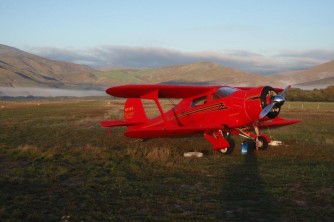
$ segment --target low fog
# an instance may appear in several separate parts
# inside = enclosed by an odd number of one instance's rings
[[[25,96],[46,97],[58,97],[62,96],[75,97],[98,96],[106,96],[106,94],[104,91],[92,90],[80,90],[58,89],[36,88],[21,87],[23,88],[4,87],[0,87],[0,96],[8,96],[12,97]]]

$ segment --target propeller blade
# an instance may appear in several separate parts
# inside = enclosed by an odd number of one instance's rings
[[[284,95],[291,87],[291,85],[288,85],[283,91],[278,94],[280,95],[284,96]]]
[[[271,110],[274,106],[276,104],[272,103],[271,104],[265,107],[261,112],[259,116],[260,120],[261,119],[267,115]]]

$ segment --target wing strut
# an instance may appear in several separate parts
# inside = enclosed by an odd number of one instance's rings
[[[158,99],[158,95],[159,91],[158,90],[154,90],[154,91],[148,93],[141,96],[141,98],[145,99],[149,99],[153,100],[156,104],[158,108],[165,123],[167,123],[167,120],[165,116],[162,108],[160,103]]]

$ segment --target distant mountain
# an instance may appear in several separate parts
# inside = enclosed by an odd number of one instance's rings
[[[97,78],[95,74],[97,71],[87,66],[79,65],[66,62],[52,60],[33,55],[15,48],[3,45],[0,45],[0,86],[9,87],[33,87],[56,88],[96,88],[95,84],[94,84]]]
[[[333,83],[331,80],[334,75],[334,60],[314,67],[307,70],[302,70],[276,74],[268,76],[249,73],[228,67],[222,67],[217,64],[209,62],[199,62],[191,64],[136,70],[116,70],[104,71],[99,74],[99,78],[100,83],[104,83],[108,82],[112,85],[115,84],[124,84],[135,83],[140,84],[155,83],[174,84],[211,85],[216,84],[238,86],[248,86],[269,85],[277,87],[285,87],[289,85],[306,89],[313,88],[325,88]]]
[[[313,81],[303,83],[299,83],[295,85],[295,87],[305,89],[315,89],[315,88],[319,89],[323,89],[331,85],[334,85],[334,76],[326,78],[325,78]]]
[[[274,75],[272,76],[281,82],[281,83],[288,84],[296,85],[296,87],[309,88],[320,88],[318,87],[324,88],[334,83],[330,80],[334,78],[334,60],[327,62],[311,68],[307,70],[292,71]]]
[[[166,83],[181,84],[179,83],[188,84],[193,84],[197,85],[202,83],[206,84],[236,85],[241,86],[260,85],[269,82],[273,84],[278,83],[275,79],[274,81],[270,76],[265,76],[253,74],[242,71],[228,67],[222,67],[217,64],[209,62],[199,62],[191,64],[185,65],[170,66],[166,67],[154,68],[141,70],[132,74],[138,79],[144,82],[153,83]]]
[[[168,84],[188,84],[203,85],[214,84],[231,85],[246,86],[266,84],[280,84],[280,82],[268,76],[252,74],[228,67],[222,67],[217,64],[209,62],[197,62],[197,63],[182,65],[170,66],[145,69],[120,69],[100,71],[97,75],[97,79],[96,84],[101,85],[110,85],[133,84],[155,84],[159,83]]]
[[[0,44],[0,86],[2,91],[7,87],[17,88],[20,87],[43,88],[78,89],[82,90],[93,89],[104,90],[108,87],[113,85],[130,84],[155,84],[159,83],[172,84],[211,85],[216,84],[236,86],[250,86],[269,85],[277,87],[284,87],[291,84],[297,87],[308,88],[324,88],[329,85],[333,84],[334,72],[334,60],[306,70],[298,71],[294,71],[267,76],[249,73],[229,67],[223,67],[217,64],[209,62],[199,62],[191,64],[155,68],[143,69],[124,69],[102,70],[96,70],[84,65],[80,65],[61,61],[52,60],[41,57],[22,51],[18,49]]]
[[[233,85],[246,86],[268,84],[274,85],[279,82],[267,76],[252,74],[228,67],[222,67],[217,64],[209,62],[200,62],[191,64],[145,69],[118,69],[101,71],[95,70],[87,66],[52,60],[37,56],[9,46],[0,45],[0,86],[7,87],[37,87],[50,88],[83,89],[104,89],[110,85],[131,84],[164,83],[171,83],[198,84],[197,82],[205,84],[209,83],[214,84]]]

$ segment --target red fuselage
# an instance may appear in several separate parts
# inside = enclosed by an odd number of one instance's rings
[[[259,119],[259,115],[262,109],[260,96],[264,87],[255,88],[248,90],[244,90],[227,87],[217,87],[207,93],[183,99],[181,102],[170,110],[158,117],[148,120],[141,124],[129,126],[125,136],[137,138],[151,138],[167,136],[182,136],[202,131],[203,128],[215,128],[230,129],[248,126],[252,126],[253,123]],[[132,111],[130,107],[125,107],[124,111],[125,118],[126,118],[128,110]],[[218,89],[225,89],[226,93],[222,90]]]

